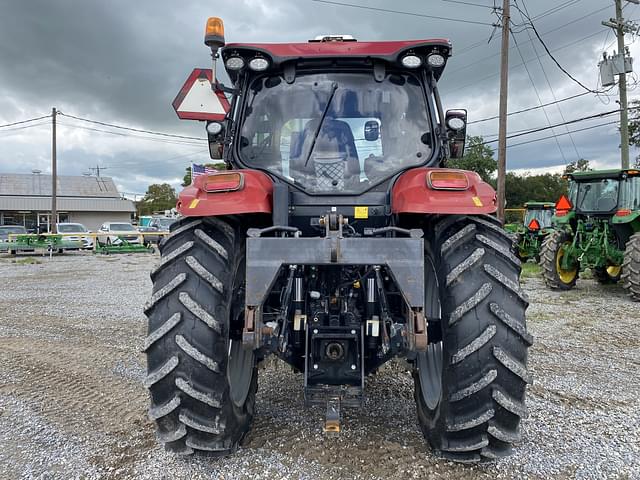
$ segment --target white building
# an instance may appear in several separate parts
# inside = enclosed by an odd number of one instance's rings
[[[79,176],[57,176],[57,222],[71,222],[84,224],[88,229],[95,231],[103,222],[129,222],[135,212],[135,207],[132,201],[122,198],[111,178],[107,177]],[[50,220],[52,179],[50,175],[35,174],[0,174],[0,225],[24,225],[28,230],[41,231],[48,230]]]

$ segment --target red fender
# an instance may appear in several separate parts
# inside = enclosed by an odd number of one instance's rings
[[[187,187],[180,193],[176,208],[180,214],[187,217],[199,216],[214,216],[253,213],[272,213],[272,202],[273,182],[267,175],[262,172],[254,170],[226,170],[219,173],[241,173],[241,184],[239,189],[231,191],[208,192],[204,189],[209,175],[200,175],[195,178],[193,184]]]
[[[441,214],[493,214],[497,209],[496,193],[490,185],[481,180],[480,176],[476,172],[449,169],[433,168],[422,168],[410,169],[399,177],[392,189],[392,212],[397,214],[406,213]],[[431,170],[438,171],[451,171],[464,172],[467,178],[469,186],[466,190],[436,190],[429,186],[427,180],[428,175]]]

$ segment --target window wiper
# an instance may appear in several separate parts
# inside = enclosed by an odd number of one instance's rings
[[[308,153],[305,161],[304,166],[306,168],[311,157],[311,155],[315,147],[315,145],[323,123],[325,119],[335,93],[338,87],[337,83],[334,82],[332,85],[332,89],[326,105],[322,114],[319,122],[314,134],[313,140]]]

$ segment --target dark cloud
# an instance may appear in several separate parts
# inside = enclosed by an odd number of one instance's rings
[[[47,114],[54,105],[64,112],[114,123],[199,136],[203,135],[202,125],[196,122],[179,122],[170,103],[192,67],[207,66],[210,60],[201,38],[207,16],[216,15],[225,19],[227,41],[303,41],[321,33],[350,33],[363,40],[447,37],[454,42],[454,55],[440,84],[446,107],[468,107],[471,120],[496,115],[498,106],[499,31],[489,26],[434,20],[421,17],[369,11],[304,0],[230,0],[214,2],[132,1],[31,0],[3,1],[0,17],[0,123]],[[141,192],[149,179],[177,180],[190,160],[206,160],[206,148],[118,137],[69,127],[79,123],[63,117],[60,142],[60,173],[79,174],[96,163],[111,167],[104,173],[113,175],[125,191]],[[614,39],[599,22],[613,14],[613,5],[607,10],[587,15],[605,6],[601,0],[580,0],[535,22],[554,55],[575,77],[591,88],[598,87],[596,64],[603,48]],[[543,103],[581,92],[582,88],[567,78],[552,62],[529,30],[522,28],[519,12],[513,11],[513,28],[518,47],[511,47],[510,110],[538,105],[531,78]],[[24,172],[34,168],[47,169],[50,147],[47,126],[18,131],[0,131],[0,171]],[[579,155],[604,164],[617,162],[619,140],[614,126],[577,134],[564,137],[558,139],[567,162]],[[616,108],[615,102],[605,106],[591,94],[553,107],[510,118],[510,130],[532,128]],[[391,3],[380,0],[358,4],[493,23],[497,19],[490,9],[433,0],[428,2],[413,0]],[[565,162],[555,141],[547,141],[509,149],[509,167],[523,169],[555,166]],[[551,0],[528,1],[532,17],[565,3]],[[471,125],[470,134],[497,134],[497,121]],[[629,5],[627,17],[634,18],[636,6]],[[567,129],[557,128],[554,133],[564,133]],[[493,1],[475,0],[492,6]],[[529,72],[521,65],[523,57]]]

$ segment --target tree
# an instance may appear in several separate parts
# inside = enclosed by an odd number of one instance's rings
[[[569,173],[590,171],[592,170],[589,165],[589,161],[584,159],[579,159],[579,160],[569,163],[566,167],[564,171],[565,174]]]
[[[145,195],[138,205],[138,215],[144,215],[159,211],[168,210],[176,206],[177,198],[175,190],[170,184],[164,183],[162,184],[153,184],[149,186]]]
[[[185,168],[185,174],[183,178],[182,186],[185,187],[191,185],[191,164]],[[218,170],[226,170],[226,163],[208,163],[203,166],[208,167]]]
[[[563,179],[561,175],[557,174],[529,175],[518,175],[512,172],[508,172],[505,177],[507,208],[522,208],[527,201],[540,201],[555,202],[562,195],[567,193],[567,181]]]
[[[479,136],[469,136],[467,139],[466,153],[461,159],[450,159],[447,163],[447,167],[469,170],[477,172],[484,181],[489,182],[494,173],[497,169],[497,161],[493,158],[494,150],[484,143],[483,137]]]

